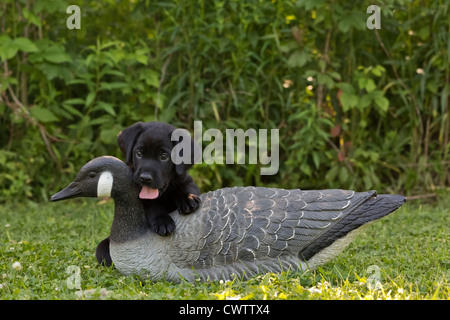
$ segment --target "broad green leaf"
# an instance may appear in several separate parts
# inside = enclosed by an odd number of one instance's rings
[[[333,78],[337,80],[341,80],[341,76],[338,72],[332,71],[327,73]]]
[[[40,27],[41,27],[42,24],[40,18],[28,10],[27,8],[23,8],[22,12],[25,19],[34,24],[35,26]]]
[[[355,93],[355,89],[354,88],[350,83],[343,82],[335,84],[337,85],[335,86],[340,89],[344,92],[345,92],[353,94]]]
[[[120,89],[125,88],[129,86],[127,83],[123,82],[113,82],[109,83],[105,82],[102,82],[101,85],[101,89],[104,90],[109,90]]]
[[[114,145],[117,143],[117,132],[119,131],[121,131],[116,128],[112,127],[114,128],[106,129],[102,129],[100,132],[100,139],[103,143],[107,144]]]
[[[303,162],[300,166],[300,170],[309,177],[311,176],[312,172],[311,167],[305,162]]]
[[[85,101],[83,99],[79,98],[75,98],[71,99],[68,99],[64,101],[64,103],[72,105],[75,104],[84,104]]]
[[[136,53],[135,57],[138,62],[142,64],[147,65],[148,63],[148,56],[145,54],[140,54]]]
[[[95,99],[96,93],[97,92],[91,92],[87,95],[86,100],[85,106],[89,106],[93,101]]]
[[[365,88],[367,92],[370,92],[376,89],[376,85],[373,79],[367,79],[367,84],[366,82]]]
[[[371,104],[372,100],[372,97],[368,94],[363,94],[359,99],[358,108],[361,110],[367,107]]]
[[[2,59],[3,60],[7,60],[12,58],[17,54],[18,50],[19,49],[15,46],[12,45],[8,46],[1,46],[0,49],[0,56]]]
[[[363,175],[362,178],[366,189],[371,189],[373,186],[373,184],[369,176],[367,175]]]
[[[9,36],[4,34],[5,35],[0,35],[0,46],[9,45],[12,41],[12,40]]]
[[[96,104],[95,109],[94,107],[93,111],[97,111],[100,110],[108,113],[112,115],[112,116],[116,116],[116,113],[112,104],[105,102],[101,101],[97,101]]]
[[[160,83],[159,74],[156,72],[152,70],[147,70],[149,71],[145,73],[145,79],[144,79],[146,84],[152,86],[156,88],[159,88]]]
[[[119,41],[110,41],[112,42],[107,42],[100,45],[100,50],[103,50],[108,48],[112,46],[116,46],[121,44],[121,42]]]
[[[324,74],[318,74],[317,77],[317,81],[319,84],[323,84],[327,86],[328,88],[332,88],[334,84],[334,81],[328,75]]]
[[[36,45],[30,40],[26,38],[22,37],[20,37],[13,40],[13,45],[17,47],[20,50],[26,52],[34,52],[38,51],[38,49]]]
[[[77,109],[73,107],[65,101],[62,105],[62,107],[70,113],[70,114],[75,115],[81,117],[79,118],[83,117],[83,114]],[[84,104],[84,101],[83,102]]]
[[[332,166],[330,170],[326,173],[325,178],[328,181],[334,181],[338,173],[340,167],[338,166]]]
[[[30,114],[36,119],[40,122],[46,123],[58,121],[59,120],[54,114],[54,113],[47,109],[39,106],[37,106],[30,109]]]
[[[385,68],[383,66],[379,65],[375,66],[377,67],[372,68],[371,72],[376,76],[379,76],[383,75],[381,74],[385,72]]]
[[[72,78],[72,74],[69,68],[64,67],[63,65],[55,64],[47,62],[39,63],[36,67],[42,71],[47,79],[50,80],[57,78],[63,79],[66,83]]]
[[[364,77],[360,77],[362,78],[359,78],[357,82],[358,82],[358,86],[360,89],[364,89],[366,85],[368,79]]]
[[[38,50],[34,52],[29,55],[29,61],[33,63],[40,63],[44,61],[51,63],[58,64],[64,62],[70,62],[71,58],[65,51],[64,46],[55,42],[51,41],[47,39],[41,39],[34,42]]]
[[[373,79],[362,77],[358,79],[358,85],[360,89],[364,89],[368,92],[370,92],[376,89],[376,85]]]
[[[343,184],[347,182],[349,175],[348,169],[346,167],[342,166],[339,171],[339,182]]]
[[[43,58],[49,62],[56,63],[70,62],[71,60],[70,56],[66,53],[62,52],[53,52],[46,54]]]
[[[310,57],[309,53],[305,50],[301,50],[303,51],[297,51],[292,54],[289,58],[287,62],[288,66],[291,67],[301,67],[303,66],[309,61]]]
[[[389,105],[389,100],[387,98],[383,97],[375,99],[375,103],[378,108],[379,112],[383,114],[387,112]]]
[[[0,58],[3,60],[7,60],[13,58],[16,54],[18,50],[18,48],[17,47],[13,45],[13,41],[10,37],[6,35],[2,35],[1,37],[0,35]]]
[[[319,169],[320,163],[319,154],[317,152],[313,152],[312,155],[313,161],[316,169]]]
[[[377,162],[379,158],[379,154],[377,152],[373,151],[369,151],[369,155],[370,159],[374,162]]]
[[[350,29],[352,25],[351,21],[347,18],[348,19],[344,18],[345,19],[340,19],[338,25],[339,30],[344,33],[347,33]]]
[[[375,106],[377,110],[380,114],[383,114],[387,112],[389,105],[389,100],[384,96],[384,92],[381,90],[375,90],[370,93],[370,94],[372,98],[375,103]]]
[[[355,95],[350,93],[345,92],[342,92],[341,96],[340,94],[340,101],[342,105],[344,111],[347,111],[357,106],[358,102],[358,96]]]

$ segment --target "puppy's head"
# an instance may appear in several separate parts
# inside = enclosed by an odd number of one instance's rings
[[[176,128],[168,124],[159,122],[138,122],[118,134],[118,144],[125,158],[126,163],[133,169],[135,182],[143,187],[141,192],[140,197],[146,199],[154,199],[162,195],[176,175],[182,175],[193,165],[193,155],[190,163],[182,163],[175,165],[171,158],[171,154],[172,148],[180,141],[172,141],[171,137]]]

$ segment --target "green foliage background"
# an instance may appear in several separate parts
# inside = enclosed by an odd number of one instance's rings
[[[137,121],[163,121],[192,131],[194,120],[203,120],[203,129],[251,128],[280,129],[280,169],[278,175],[261,177],[258,165],[195,165],[191,172],[202,191],[233,185],[270,185],[285,188],[355,188],[412,194],[449,186],[450,145],[449,140],[450,21],[449,2],[444,0],[410,1],[404,0],[367,1],[283,0],[136,1],[108,0],[97,1],[3,0],[0,6],[0,201],[25,197],[43,200],[69,182],[84,163],[94,157],[107,154],[121,156],[116,141],[117,132]],[[73,3],[81,7],[81,30],[68,30],[66,8]],[[367,7],[376,3],[381,9],[381,30],[366,29]]]

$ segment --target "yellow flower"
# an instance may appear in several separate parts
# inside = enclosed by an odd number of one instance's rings
[[[288,17],[287,15],[285,19],[288,21],[291,21],[296,19],[295,15],[288,15]]]
[[[287,299],[287,297],[284,293],[280,293],[278,296],[278,298],[283,299]]]

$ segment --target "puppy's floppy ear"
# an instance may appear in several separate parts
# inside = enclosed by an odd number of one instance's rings
[[[135,144],[138,138],[142,131],[142,126],[143,122],[138,122],[133,125],[121,131],[118,135],[118,144],[125,158],[125,162],[129,165],[132,165],[132,152]]]
[[[195,162],[197,158],[196,156],[201,154],[200,148],[194,141],[190,136],[189,132],[184,129],[177,129],[172,132],[171,138],[173,144],[172,155],[176,158],[171,160],[175,163],[175,170],[178,175],[184,174],[188,169],[192,167]],[[189,154],[184,154],[187,152]]]

